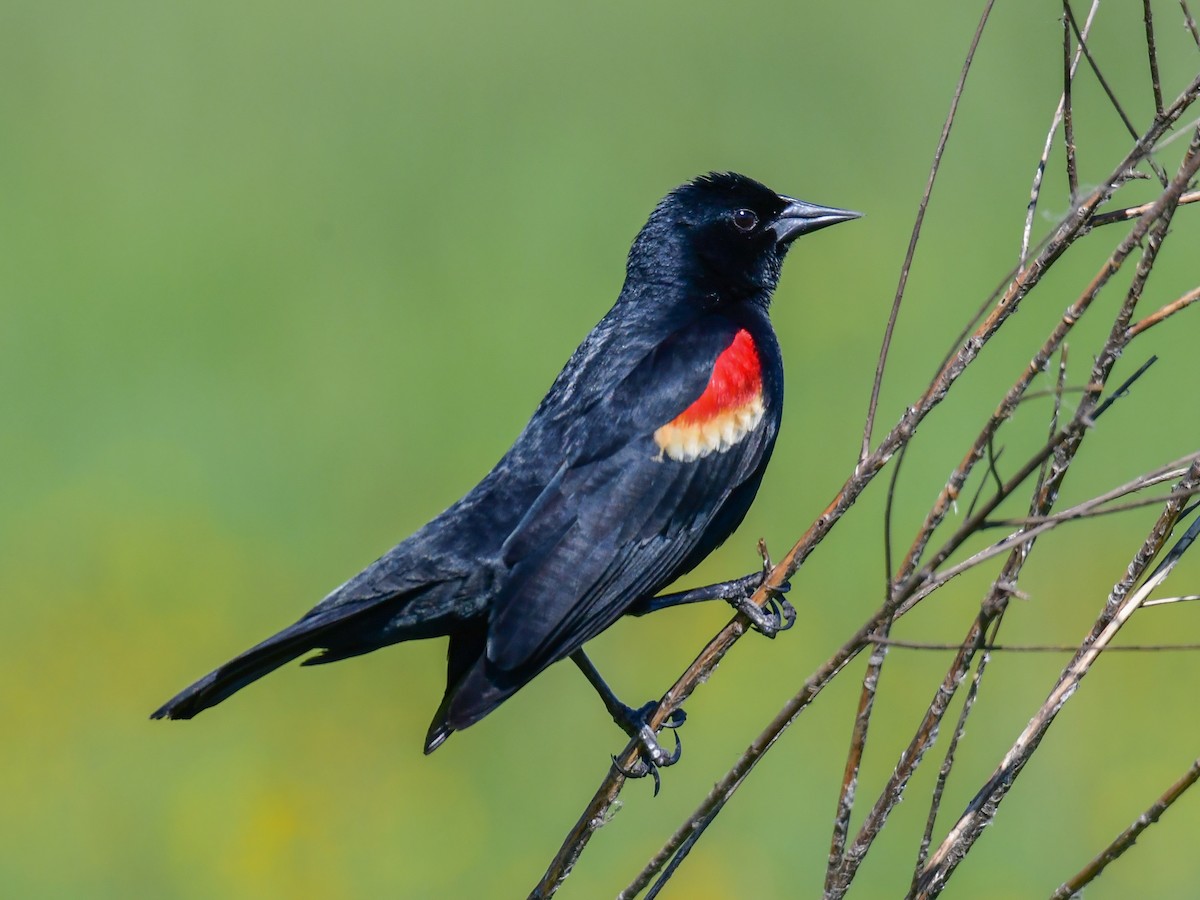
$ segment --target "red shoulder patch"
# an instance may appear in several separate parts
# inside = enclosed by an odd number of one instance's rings
[[[707,387],[698,398],[673,420],[655,431],[654,437],[663,454],[679,461],[690,462],[716,452],[724,452],[740,441],[759,424],[763,416],[762,379],[761,361],[752,337],[744,328],[737,332],[729,346],[717,356]]]

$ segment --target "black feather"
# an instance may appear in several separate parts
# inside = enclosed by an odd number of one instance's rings
[[[719,546],[740,523],[755,496],[778,433],[783,401],[783,361],[767,313],[789,240],[771,228],[794,202],[741,175],[714,172],[681,186],[662,199],[630,247],[625,284],[615,305],[577,348],[511,449],[469,494],[323,600],[300,621],[220,667],[155,711],[153,718],[189,718],[292,659],[319,650],[305,665],[333,662],[406,640],[448,635],[447,689],[427,735],[426,753],[488,713],[546,667],[568,656],[639,602],[666,587]],[[686,462],[665,454],[653,436],[705,393],[718,358],[742,331],[750,335],[761,367],[762,418],[735,443]]]

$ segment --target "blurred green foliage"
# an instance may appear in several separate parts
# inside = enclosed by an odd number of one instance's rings
[[[978,11],[973,4],[604,3],[4,3],[0,13],[0,452],[5,484],[0,511],[0,720],[0,893],[9,897],[522,897],[535,881],[622,742],[581,679],[562,665],[428,759],[419,747],[441,692],[443,646],[426,641],[316,671],[289,667],[192,723],[148,723],[147,714],[182,685],[284,624],[468,489],[507,447],[568,354],[618,293],[627,244],[661,194],[700,171],[738,169],[796,196],[866,210],[866,220],[803,240],[791,256],[774,311],[790,373],[785,431],[759,501],[741,532],[689,579],[697,583],[747,572],[759,534],[780,554],[830,498],[853,466],[878,342],[929,160]],[[917,258],[881,409],[880,434],[923,386],[964,321],[1013,263],[1031,175],[1060,86],[1058,7],[1025,3],[998,9],[979,53]],[[1045,895],[1126,824],[1196,756],[1193,656],[1124,656],[1103,662],[1065,713],[947,895],[978,897]],[[797,685],[880,600],[882,483],[870,492],[794,581],[801,626],[773,644],[748,637],[690,703],[686,754],[655,801],[644,783],[627,787],[623,812],[593,842],[562,896],[610,896],[657,847]],[[817,895],[857,689],[852,675],[836,683],[775,749],[680,870],[672,897]],[[1115,230],[1077,246],[921,433],[898,488],[897,535],[908,535],[1006,385],[1118,236]],[[1120,378],[1155,351],[1163,360],[1089,441],[1065,490],[1079,500],[1196,447],[1193,310],[1142,339]],[[1065,529],[1040,547],[1003,635],[1007,641],[1077,641],[1157,512],[1153,509]],[[597,662],[629,702],[657,696],[729,614],[715,605],[618,625],[594,644]],[[997,657],[944,807],[953,816],[1045,695],[1061,657]],[[1088,894],[1183,896],[1195,888],[1198,803],[1189,796]],[[942,674],[943,656],[895,652],[884,674],[862,791],[882,782]],[[1094,48],[1139,126],[1152,115],[1137,7],[1103,14]],[[902,804],[862,871],[862,896],[896,895],[905,885],[925,800]],[[1082,180],[1104,178],[1128,142],[1090,76],[1076,89]],[[1195,284],[1196,213],[1182,210],[1145,302],[1152,309]],[[960,638],[984,582],[969,577],[899,629],[901,636]],[[1171,97],[1196,71],[1197,53],[1173,18],[1160,32],[1164,89]],[[1130,629],[1138,641],[1195,634],[1195,610],[1171,608],[1139,616]],[[1045,432],[1044,402],[1008,429],[1014,459]],[[1081,382],[1104,330],[1084,325],[1072,343],[1072,379]],[[1052,216],[1066,210],[1056,161],[1043,207]],[[926,797],[936,761],[914,780],[911,797]],[[1191,561],[1175,578],[1193,591],[1200,567]]]

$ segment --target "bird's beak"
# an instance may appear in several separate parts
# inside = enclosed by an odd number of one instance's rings
[[[829,226],[861,217],[862,213],[844,209],[816,205],[788,197],[780,197],[788,204],[769,227],[775,234],[780,244],[787,244],[800,236]]]

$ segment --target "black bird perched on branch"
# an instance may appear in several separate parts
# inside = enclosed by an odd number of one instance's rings
[[[337,661],[406,640],[449,636],[447,688],[427,735],[427,754],[456,731],[480,720],[550,664],[571,656],[596,688],[616,721],[641,743],[649,772],[678,758],[663,751],[645,720],[652,707],[625,708],[608,689],[580,648],[625,614],[640,614],[675,604],[723,596],[748,615],[755,627],[771,635],[783,625],[782,604],[769,615],[748,600],[761,575],[663,598],[654,596],[716,549],[743,520],[762,479],[781,422],[783,363],[767,310],[788,247],[800,235],[858,217],[856,212],[804,203],[778,194],[742,175],[713,173],[681,186],[662,199],[632,244],[624,286],[615,305],[575,351],[511,449],[479,485],[438,517],[333,592],[299,621],[208,674],[153,713],[153,718],[190,718],[285,663],[312,650],[323,650],[304,665]]]

